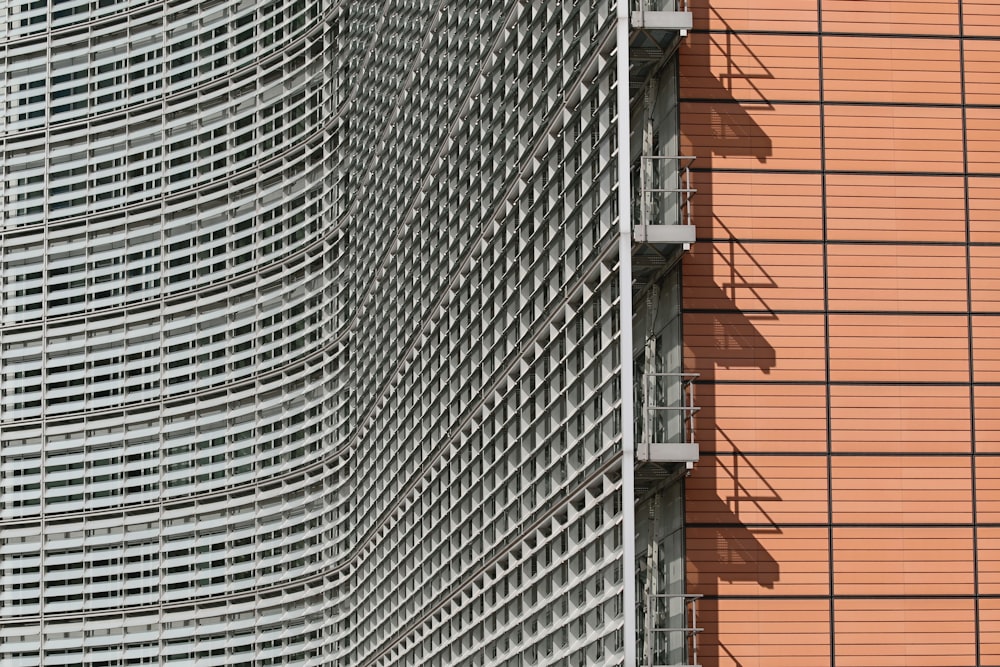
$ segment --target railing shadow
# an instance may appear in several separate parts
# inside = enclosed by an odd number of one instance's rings
[[[772,308],[768,307],[766,297],[759,290],[777,288],[778,284],[765,268],[754,257],[749,247],[744,243],[736,238],[722,221],[713,215],[714,223],[730,235],[728,241],[715,241],[713,249],[716,258],[728,268],[728,281],[718,285],[724,292],[728,292],[727,297],[735,303],[739,295],[738,290],[749,292],[752,297],[758,301],[762,308],[767,314],[768,319],[778,319]],[[739,268],[738,258],[748,260],[752,267],[759,272],[760,279],[751,279],[743,275]],[[761,319],[761,313],[755,312],[752,319]]]
[[[735,449],[735,443],[722,431],[723,436],[734,449],[729,455],[716,454],[716,460],[718,465],[726,474],[731,482],[731,487],[726,495],[722,495],[724,489],[718,489],[721,500],[725,503],[737,521],[742,521],[745,514],[755,514],[756,523],[767,523],[769,528],[755,527],[749,531],[754,534],[769,533],[781,534],[782,530],[762,503],[781,501],[781,496],[760,470],[743,454]],[[763,490],[751,491],[747,485],[747,477],[758,482],[763,486]],[[751,505],[751,510],[746,513],[743,509],[745,505]]]
[[[685,316],[686,370],[702,373],[696,393],[705,406],[715,406],[716,370],[757,369],[763,381],[777,365],[779,354],[757,327],[762,322],[780,319],[768,303],[768,294],[779,286],[775,280],[753,256],[753,247],[711,215],[713,199],[712,176],[714,158],[750,156],[763,165],[773,156],[774,143],[754,117],[774,110],[761,84],[775,75],[740,36],[729,30],[690,36],[681,51],[682,101],[698,111],[681,117],[681,127],[698,159],[695,172],[697,193],[694,203],[699,240],[719,236],[706,251],[710,258],[698,269],[718,277],[699,285],[698,294],[704,297],[707,305],[687,302],[684,311],[697,310],[697,314]],[[783,498],[762,472],[742,453],[743,445],[718,428],[713,407],[698,413],[698,432],[713,434],[701,440],[703,450],[717,450],[714,489],[705,489],[689,512],[712,518],[689,528],[688,559],[688,591],[706,596],[699,606],[700,624],[706,629],[699,641],[699,663],[704,667],[741,666],[741,660],[726,647],[718,626],[719,597],[731,584],[750,584],[762,590],[773,590],[781,578],[781,567],[761,541],[765,535],[781,534],[782,529],[770,512]],[[715,24],[730,28],[705,0],[694,1],[695,26],[703,26],[708,18]],[[742,312],[748,297],[754,305],[752,314]],[[741,266],[756,275],[745,276]]]
[[[703,110],[707,105],[708,121],[699,123],[702,127],[706,126],[711,135],[702,140],[710,141],[712,153],[723,157],[738,156],[752,156],[764,164],[773,152],[773,142],[746,109],[773,110],[772,105],[755,81],[774,79],[774,75],[738,34],[729,31],[721,34],[712,34],[703,42],[690,39],[681,51],[681,70],[683,79],[696,83],[696,96]],[[720,52],[726,63],[724,74],[712,69],[712,57]],[[749,98],[739,99],[733,95],[737,88],[736,82],[743,82],[742,90],[750,90]],[[714,9],[697,8],[693,10],[696,16],[710,10],[715,16],[715,21],[729,27]],[[696,148],[694,152],[702,159],[703,152]]]
[[[721,34],[716,33],[709,36],[710,48],[714,48],[726,57],[726,71],[723,75],[717,72],[716,76],[721,87],[726,90],[731,98],[735,98],[736,81],[744,82],[744,88],[749,88],[752,92],[751,98],[755,98],[759,103],[767,108],[773,108],[755,82],[759,80],[774,80],[774,75],[761,59],[754,54],[742,36],[731,31],[731,26],[713,9],[709,9],[715,16],[715,20],[724,24],[729,31]],[[749,66],[736,60],[737,51],[751,61]]]
[[[731,303],[730,308],[717,308],[705,313],[699,313],[698,325],[687,323],[685,329],[685,336],[690,355],[688,371],[701,373],[698,396],[706,395],[701,384],[716,380],[716,369],[747,368],[756,368],[766,375],[777,365],[777,354],[775,349],[760,332],[748,315],[739,311],[719,285],[708,285],[699,290],[702,297],[714,304]]]
[[[780,580],[781,574],[780,565],[760,542],[755,532],[739,523],[737,515],[731,513],[727,502],[720,498],[713,501],[700,501],[699,507],[720,517],[719,526],[699,527],[693,535],[689,529],[688,540],[689,556],[693,551],[697,558],[689,560],[687,592],[704,596],[699,605],[698,625],[705,630],[698,637],[698,664],[704,667],[719,667],[727,656],[726,665],[738,665],[739,661],[726,649],[723,633],[719,631],[719,585],[748,582],[771,591]]]

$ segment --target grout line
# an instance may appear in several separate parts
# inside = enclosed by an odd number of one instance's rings
[[[970,463],[970,491],[972,526],[972,555],[974,632],[976,665],[982,664],[981,608],[980,603],[979,542],[977,507],[977,445],[976,420],[973,309],[972,288],[970,183],[969,174],[968,116],[963,0],[957,1],[962,137],[964,216],[967,321],[969,390],[969,429],[971,450]]]

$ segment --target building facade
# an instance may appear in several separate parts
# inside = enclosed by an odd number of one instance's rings
[[[0,338],[0,665],[705,665],[996,664],[998,625],[993,427],[996,233],[994,80],[1000,12],[988,2],[665,0],[544,2],[72,1],[4,5],[0,33],[3,68]]]
[[[650,487],[674,466],[665,441],[688,423],[666,397],[680,388],[679,347],[632,340],[632,164],[655,141],[676,147],[676,93],[659,95],[663,115],[632,139],[628,120],[646,81],[672,69],[667,64],[691,15],[656,6],[640,36],[627,7],[601,0],[557,3],[244,1],[92,2],[6,4],[0,35],[3,62],[2,381],[0,401],[0,663],[7,665],[305,665],[634,664],[636,652],[684,654],[682,635],[658,627],[683,615],[681,554],[636,558],[636,487],[662,519],[639,521],[647,543],[678,546],[680,498]],[[676,159],[651,154],[638,193],[650,227],[679,226]],[[636,350],[655,374],[643,395],[667,415],[649,417],[645,473],[633,475],[633,362]],[[644,276],[653,284],[693,231],[644,235]],[[650,324],[676,332],[676,278],[645,314]],[[629,38],[639,39],[646,59],[630,71]]]
[[[686,259],[683,302],[687,370],[698,373],[700,463],[687,482],[688,591],[701,593],[699,658],[704,666],[996,665],[1000,662],[998,589],[997,360],[998,173],[1000,5],[985,1],[771,2],[693,1],[694,29],[680,51],[682,149],[697,155],[695,214],[699,239]]]

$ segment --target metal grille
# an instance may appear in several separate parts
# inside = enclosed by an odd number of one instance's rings
[[[73,1],[56,5],[7,5],[0,42],[5,60],[0,300],[0,655],[6,664],[136,664],[323,665],[618,664],[624,654],[623,533],[620,311],[615,12],[610,2],[535,5],[511,2],[123,2]]]

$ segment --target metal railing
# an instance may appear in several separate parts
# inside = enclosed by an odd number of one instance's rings
[[[640,12],[645,11],[689,11],[689,0],[632,0],[631,5],[631,10]]]
[[[695,380],[699,377],[699,373],[658,372],[642,374],[642,403],[643,425],[639,440],[643,442],[670,443],[695,443],[695,416],[699,408],[695,402]]]
[[[640,217],[639,224],[648,225],[693,224],[691,200],[696,189],[692,187],[690,167],[696,157],[691,156],[672,156],[642,155],[640,167]]]
[[[698,634],[704,630],[697,624],[697,601],[704,596],[698,594],[650,594],[646,596],[647,612],[643,667],[698,666]],[[670,603],[676,599],[683,608],[675,611]],[[667,601],[666,609],[662,609],[657,606],[657,601]],[[678,658],[679,652],[684,663],[668,662]],[[675,619],[682,624],[674,626]],[[679,638],[673,633],[680,633]]]

